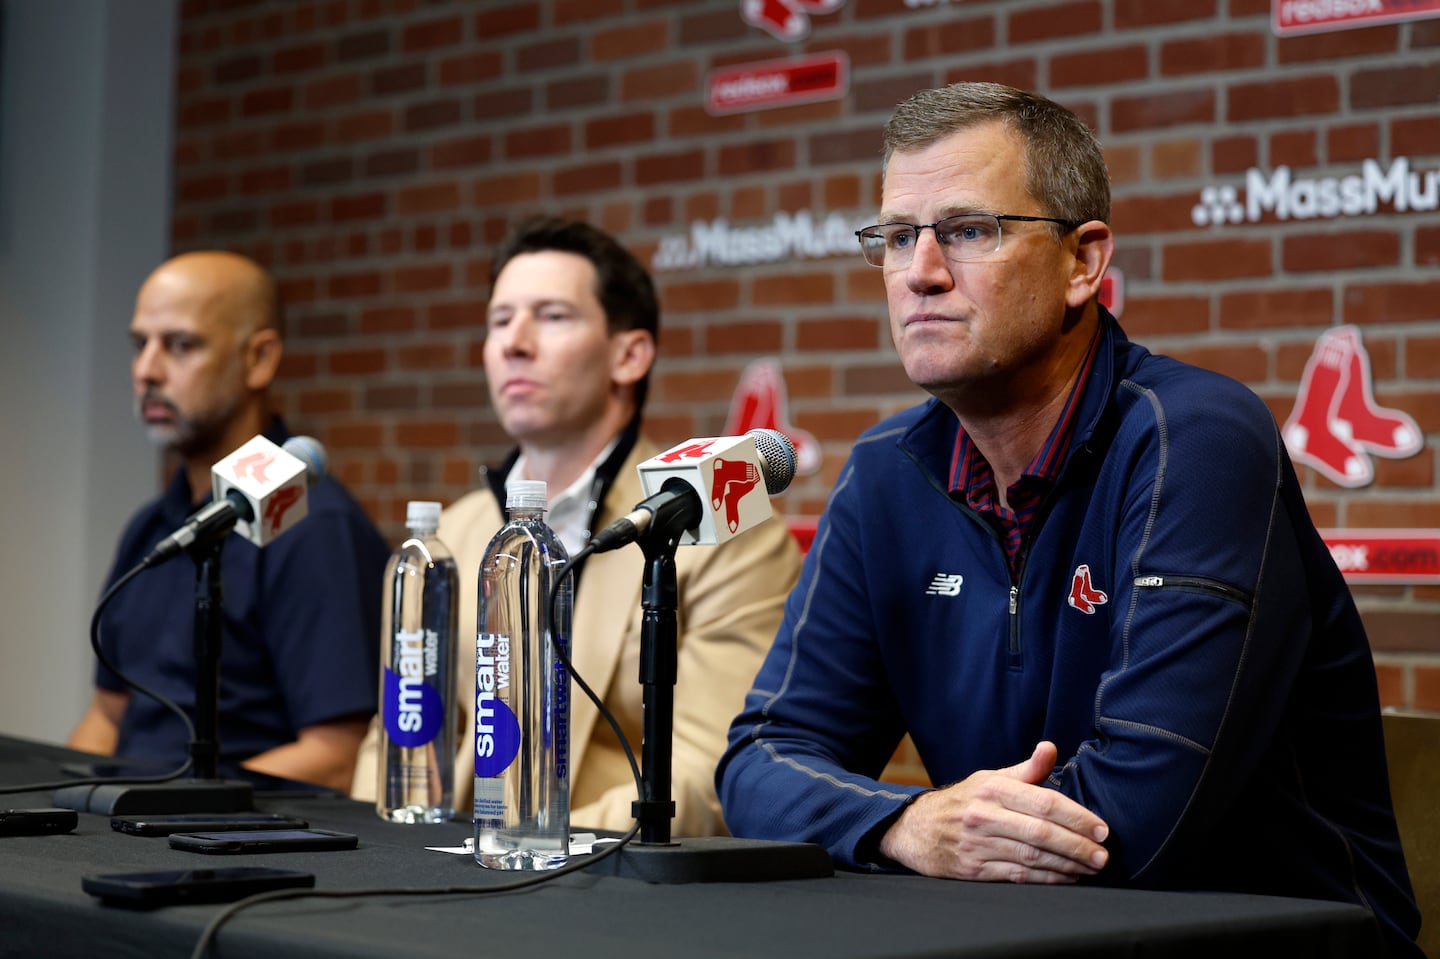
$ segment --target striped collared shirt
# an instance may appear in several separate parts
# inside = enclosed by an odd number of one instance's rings
[[[1001,505],[996,489],[993,470],[961,427],[952,459],[949,484],[953,495],[963,496],[967,505],[989,519],[1003,537],[1012,582],[1018,580],[1022,544],[1038,512],[1042,500],[1057,478],[1074,434],[1076,413],[1097,353],[1100,337],[1097,331],[1074,384],[1058,419],[1049,436],[1018,479],[1005,491],[1009,509]]]

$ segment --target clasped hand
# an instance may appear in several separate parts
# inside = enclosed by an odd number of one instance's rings
[[[1067,883],[1101,871],[1109,856],[1102,843],[1108,835],[1108,825],[1090,810],[1058,792],[1041,785],[1058,759],[1055,744],[1041,741],[1027,761],[1003,769],[979,771],[953,785],[920,795],[880,839],[881,853],[923,875],[947,878],[1025,883]]]

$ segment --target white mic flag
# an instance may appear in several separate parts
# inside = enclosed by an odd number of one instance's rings
[[[680,545],[714,545],[722,543],[762,523],[773,515],[769,495],[785,490],[794,474],[794,451],[787,438],[772,430],[753,430],[744,435],[690,439],[638,465],[637,469],[645,495],[654,496],[670,479],[681,479],[698,494],[702,507],[700,525],[681,534]]]
[[[264,546],[308,515],[306,469],[314,472],[316,467],[288,451],[294,441],[287,441],[286,448],[281,448],[262,436],[256,436],[216,463],[212,469],[214,501],[221,501],[233,490],[241,494],[251,507],[251,519],[238,519],[234,527],[236,532],[257,546]],[[323,460],[317,472],[323,476]]]

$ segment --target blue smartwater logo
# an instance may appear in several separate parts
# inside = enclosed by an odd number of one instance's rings
[[[520,732],[518,720],[508,705],[499,698],[498,693],[508,690],[510,683],[510,642],[508,636],[480,632],[477,638],[476,702],[475,707],[475,777],[479,779],[497,776],[512,764],[519,752]]]
[[[435,674],[438,655],[438,636],[433,630],[401,631],[396,632],[394,641],[397,649],[393,664],[384,670],[382,716],[385,729],[392,742],[404,748],[412,748],[425,745],[440,735],[445,721],[442,694],[426,680],[426,676]]]

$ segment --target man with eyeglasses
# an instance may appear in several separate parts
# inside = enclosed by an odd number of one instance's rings
[[[1236,381],[1156,355],[1131,342],[1096,297],[1113,253],[1108,175],[1100,145],[1080,118],[1045,98],[994,84],[964,83],[918,93],[897,108],[885,131],[881,221],[857,233],[863,258],[882,271],[894,340],[907,375],[934,397],[862,434],[837,481],[778,635],[732,732],[716,777],[727,822],[735,835],[820,842],[841,866],[979,880],[1230,890],[1357,902],[1373,908],[1390,956],[1418,956],[1416,910],[1390,804],[1373,661],[1353,599],[1314,527],[1270,411]],[[909,732],[936,789],[876,781],[902,736]]]

